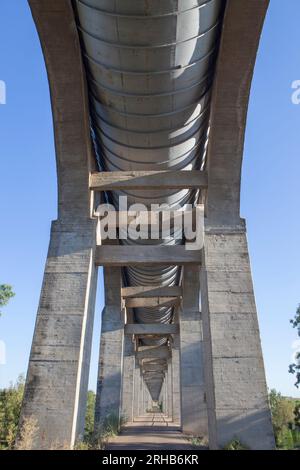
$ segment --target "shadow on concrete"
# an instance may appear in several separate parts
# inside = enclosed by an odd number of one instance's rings
[[[108,450],[207,450],[207,448],[203,446],[194,446],[181,432],[178,427],[155,426],[132,426],[124,427],[120,435],[111,441],[106,448]]]

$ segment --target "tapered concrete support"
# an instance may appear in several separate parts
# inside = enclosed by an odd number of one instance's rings
[[[221,448],[234,438],[239,439],[243,444],[252,449],[274,449],[274,440],[269,407],[256,310],[245,231],[236,232],[228,230],[221,232],[206,229],[201,276],[202,306],[205,344],[207,394],[208,398],[210,448]]]
[[[146,416],[148,412],[148,409],[149,411],[152,407],[152,399],[149,391],[147,387],[146,388]]]
[[[139,393],[138,410],[138,417],[140,417],[144,415],[144,405],[143,388],[143,380],[141,372],[140,371],[139,378]]]
[[[172,385],[173,415],[173,421],[176,425],[180,423],[180,350],[179,352],[180,346],[180,340],[179,335],[174,335],[174,339],[172,347],[172,359],[171,363],[172,369]]]
[[[165,409],[165,413],[168,417],[169,412],[169,408],[168,391],[168,372],[166,372],[164,383],[165,383],[164,391],[166,392],[164,393],[165,399],[165,405],[166,403]]]
[[[132,341],[132,336],[124,335],[124,345],[123,368],[122,395],[122,415],[126,422],[133,422],[134,416],[133,409],[134,411],[134,382],[135,360],[134,344]]]
[[[33,444],[33,449],[48,449],[52,447],[67,446],[72,447],[78,436],[83,433],[88,382],[96,288],[96,271],[94,267],[95,235],[95,222],[91,220],[81,220],[77,224],[53,222],[50,242],[31,352],[21,416],[21,424],[26,417],[32,417],[37,420],[38,432]]]
[[[121,308],[121,273],[120,268],[104,268],[104,275],[105,297],[105,307],[103,311],[100,347],[99,365],[97,391],[95,415],[95,423],[96,429],[110,415],[112,414],[120,418],[121,414],[122,369],[123,365],[124,331],[124,313]]]
[[[160,393],[160,397],[159,399],[162,404],[162,410],[165,415],[166,411],[166,401],[165,384],[165,380],[162,385],[161,391]]]
[[[140,368],[137,360],[135,360],[134,374],[133,381],[134,392],[133,395],[133,421],[135,421],[135,419],[139,417],[139,412],[140,392]]]
[[[172,365],[170,360],[168,363],[167,378],[166,376],[167,382],[167,392],[168,412],[168,417],[172,419],[173,419],[173,386],[172,381],[173,383],[172,369]]]
[[[208,434],[207,411],[204,378],[203,349],[203,342],[202,325],[200,309],[200,270],[198,265],[184,268],[183,275],[183,296],[182,307],[179,313],[180,329],[180,346],[181,390],[181,423],[183,432],[199,436],[204,436]]]

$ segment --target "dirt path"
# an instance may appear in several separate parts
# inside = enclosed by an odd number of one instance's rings
[[[125,426],[120,435],[112,439],[108,445],[106,450],[191,450],[200,449],[199,447],[195,448],[191,443],[182,433],[179,427],[167,422],[161,414],[152,419],[150,418],[144,422],[143,421]]]

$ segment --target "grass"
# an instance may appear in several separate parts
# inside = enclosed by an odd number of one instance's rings
[[[114,414],[109,414],[105,419],[98,427],[94,434],[87,439],[82,441],[78,441],[75,446],[73,450],[105,450],[106,447],[110,439],[117,436],[120,432],[120,428],[124,425],[126,421],[124,417],[118,418],[120,417]]]

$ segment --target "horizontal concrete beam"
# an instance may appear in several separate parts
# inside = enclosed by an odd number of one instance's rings
[[[201,250],[186,250],[185,245],[165,246],[134,246],[104,245],[102,246],[97,246],[95,256],[95,264],[98,266],[121,266],[172,265],[181,266],[193,264],[201,264]]]
[[[166,171],[128,171],[100,172],[92,173],[90,177],[90,189],[96,191],[126,190],[130,189],[137,190],[176,189],[200,189],[207,188],[207,176],[206,172],[196,170],[186,171],[188,170],[170,171],[164,170]]]
[[[146,324],[139,324],[125,324],[125,334],[130,335],[160,335],[165,336],[163,335],[178,334],[179,332],[179,324],[164,324],[160,323]]]
[[[150,381],[150,379],[156,379],[163,378],[165,375],[164,371],[144,371],[143,374],[144,377],[146,382]]]
[[[148,372],[155,372],[157,371],[162,372],[166,370],[168,366],[166,365],[168,364],[143,364],[142,369],[143,371]]]
[[[142,360],[161,359],[168,359],[171,355],[169,348],[165,346],[161,346],[153,349],[147,349],[143,351],[137,351],[136,356],[138,360]]]
[[[115,211],[105,206],[101,206],[101,210],[97,210],[94,212],[94,216],[99,218],[100,224],[104,223],[109,225],[110,228],[126,228],[134,222],[142,226],[148,226],[149,224],[158,225],[162,223],[162,220],[166,222],[182,224],[182,220],[192,220],[196,224],[196,215],[201,213],[199,211],[204,211],[204,205],[198,205],[195,207],[186,211],[180,210],[142,211],[134,211],[130,210],[126,211]]]
[[[125,306],[128,308],[135,308],[152,307],[169,306],[177,304],[181,301],[178,297],[150,297],[148,298],[129,298],[125,300]]]
[[[150,286],[144,286],[128,287],[122,288],[121,294],[123,298],[127,299],[128,298],[141,298],[162,297],[177,297],[182,296],[182,288],[178,286],[172,286],[168,287],[168,286],[163,287],[154,285]]]

